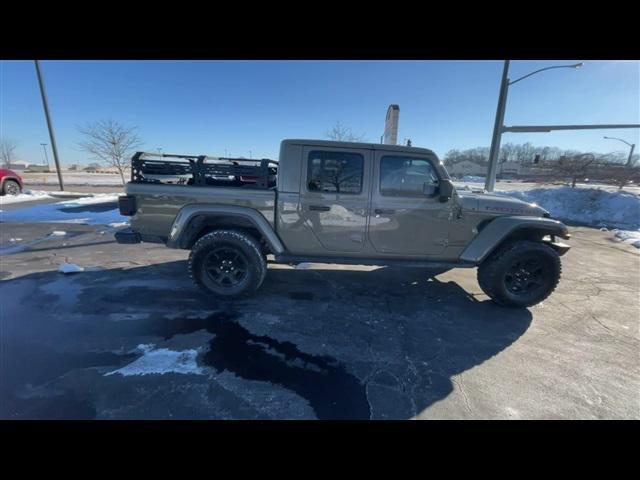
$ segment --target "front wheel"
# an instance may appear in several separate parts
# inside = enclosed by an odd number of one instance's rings
[[[2,188],[2,193],[5,195],[17,195],[21,193],[21,189],[19,183],[13,180],[6,180],[3,185]]]
[[[501,305],[513,307],[528,307],[541,302],[549,296],[555,289],[559,281],[561,273],[561,265],[559,256],[553,248],[541,242],[525,241],[516,241],[500,247],[487,258],[478,268],[478,282],[483,291],[495,302]]]
[[[263,282],[267,269],[265,257],[261,253],[259,243],[251,236],[237,230],[217,230],[203,236],[194,244],[188,262],[190,275],[196,284],[206,292],[225,297],[232,297],[251,294],[257,290]]]

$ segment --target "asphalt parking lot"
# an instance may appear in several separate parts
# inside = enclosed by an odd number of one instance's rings
[[[1,360],[0,365],[0,418],[7,419],[455,419],[640,419],[640,256],[634,247],[612,241],[610,234],[587,228],[573,228],[572,250],[563,258],[563,278],[556,293],[542,304],[527,310],[504,309],[491,303],[476,284],[475,270],[463,269],[430,276],[426,270],[322,265],[299,269],[271,264],[263,287],[254,298],[220,302],[199,292],[188,278],[185,260],[189,253],[149,244],[124,246],[114,243],[114,229],[99,225],[40,223],[2,223],[0,231]],[[65,262],[85,267],[83,272],[62,275],[57,268]],[[58,229],[67,232],[64,236],[49,235]]]

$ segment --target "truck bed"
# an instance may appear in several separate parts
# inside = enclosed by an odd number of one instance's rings
[[[209,158],[205,156],[195,156],[166,154],[162,155],[138,152],[132,160],[132,174],[131,181],[125,185],[125,193],[136,197],[136,213],[131,218],[131,228],[135,230],[142,229],[143,225],[138,225],[139,218],[144,215],[144,232],[148,235],[167,238],[173,223],[182,207],[193,204],[207,204],[230,205],[249,207],[260,212],[270,224],[274,228],[277,178],[277,162],[266,159],[259,160],[216,158]]]

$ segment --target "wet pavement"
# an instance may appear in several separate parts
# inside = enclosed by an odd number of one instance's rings
[[[1,223],[0,249],[23,244],[25,249],[1,256],[0,418],[23,419],[81,418],[110,419],[395,419],[418,418],[640,418],[639,322],[640,300],[640,256],[632,247],[611,241],[605,233],[585,228],[574,229],[573,248],[563,259],[564,275],[557,292],[540,306],[522,310],[497,307],[483,295],[470,268],[432,276],[426,270],[326,265],[314,265],[306,270],[271,264],[262,288],[253,298],[219,301],[199,291],[188,278],[185,261],[189,253],[149,244],[124,246],[114,243],[113,229],[101,225]],[[75,263],[91,270],[67,275],[56,271],[61,263]],[[69,234],[61,237],[49,235],[61,229]]]

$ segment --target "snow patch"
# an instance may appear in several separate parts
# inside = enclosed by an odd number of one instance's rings
[[[123,221],[125,222],[113,222],[108,224],[109,227],[113,228],[117,228],[127,226],[129,225],[129,222]]]
[[[117,201],[119,194],[95,194],[88,197],[54,203],[36,205],[2,213],[2,222],[19,222],[23,223],[42,222],[71,223],[77,224],[104,225],[128,221],[127,217],[120,215],[118,208]]]
[[[117,202],[119,196],[124,194],[116,193],[97,193],[86,196],[72,200],[66,200],[63,202],[58,202],[66,206],[72,206],[89,205],[110,202]]]
[[[85,269],[84,268],[72,263],[65,263],[59,266],[58,272],[66,274],[71,273],[76,273],[85,271]]]
[[[635,231],[623,230],[619,230],[615,229],[617,230],[613,230],[615,238],[622,242],[630,244],[636,248],[640,249],[640,230]]]
[[[502,190],[496,192],[520,199],[530,203],[535,203],[550,212],[552,217],[591,226],[606,227],[612,227],[624,229],[640,229],[640,195],[625,191],[608,191],[591,188],[580,188],[560,187],[558,188],[537,188],[521,191],[506,191]]]
[[[464,182],[477,183],[483,183],[485,182],[485,178],[486,177],[482,176],[464,175],[460,181]]]
[[[124,367],[105,374],[105,376],[116,374],[126,376],[173,373],[202,375],[204,373],[202,368],[197,365],[197,350],[192,349],[181,351],[176,351],[164,348],[157,349],[153,349],[154,345],[142,344],[137,347],[138,351],[142,352],[142,356]]]
[[[24,190],[23,192],[17,195],[8,195],[0,196],[0,205],[10,204],[17,203],[26,202],[51,198],[47,191],[40,191]]]
[[[52,236],[64,236],[68,233],[65,231],[54,231],[49,235]]]

